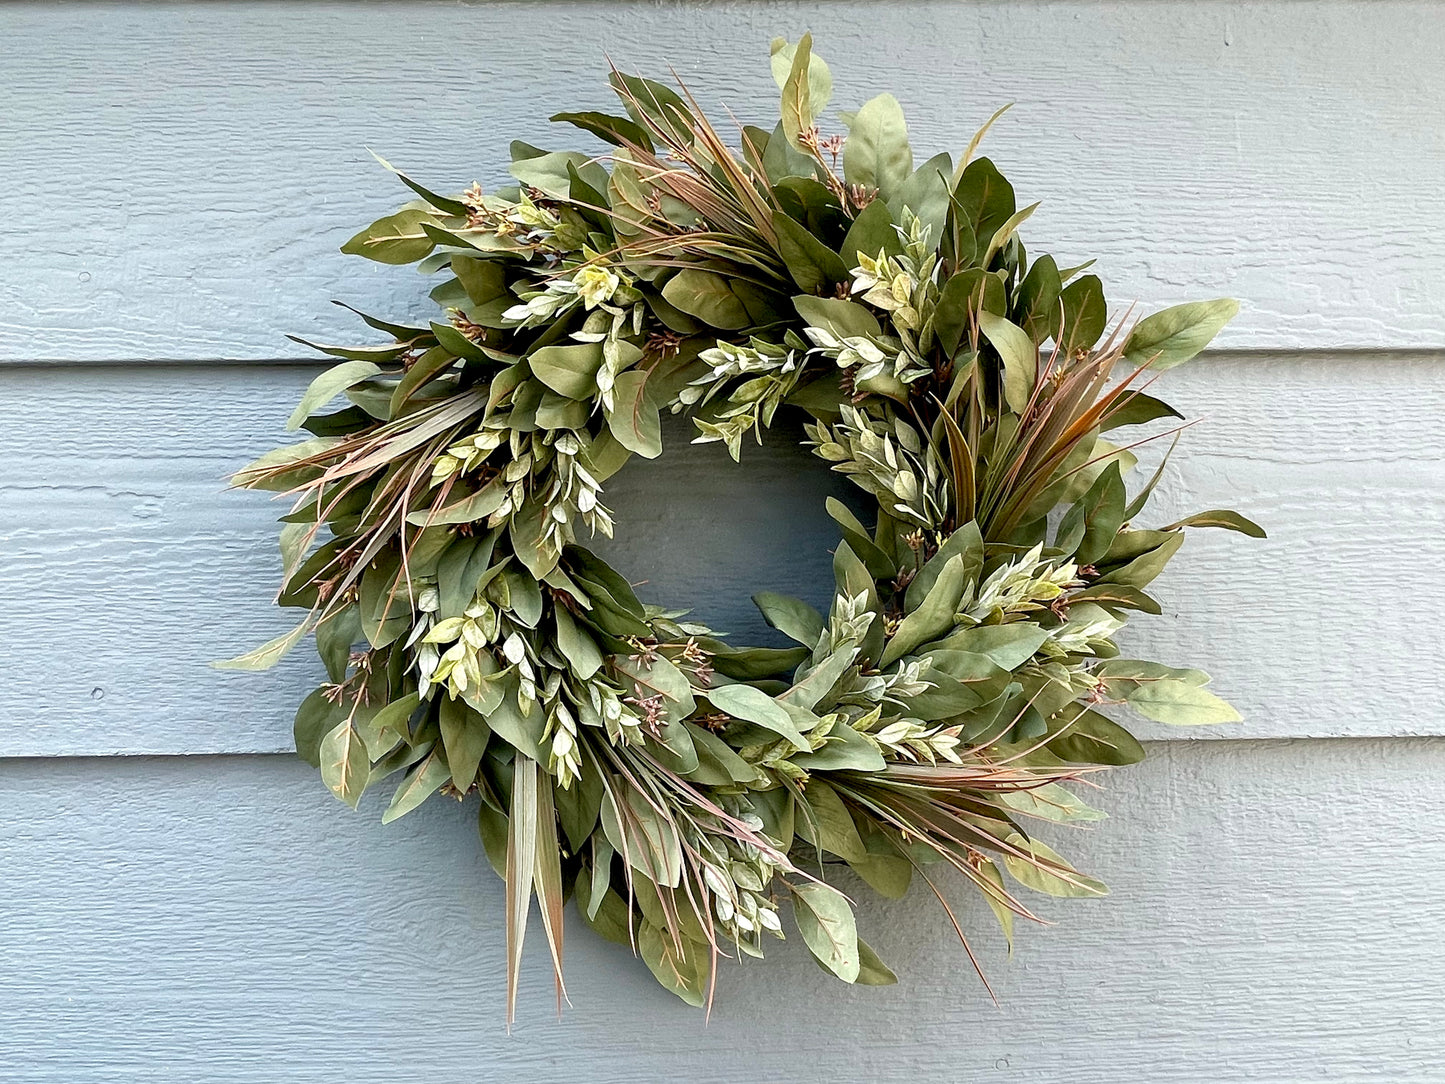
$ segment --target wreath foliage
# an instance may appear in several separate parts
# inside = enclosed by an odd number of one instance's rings
[[[415,326],[362,316],[392,343],[318,349],[343,360],[314,380],[289,422],[312,435],[244,468],[237,484],[295,497],[280,537],[286,571],[278,602],[307,612],[294,631],[224,666],[265,669],[311,631],[329,679],[299,706],[295,744],[343,802],[399,775],[383,822],[405,815],[433,794],[479,795],[480,839],[506,886],[510,1019],[528,910],[537,898],[561,997],[563,906],[569,895],[597,933],[635,949],[662,984],[693,1005],[709,1000],[721,958],[759,954],[786,914],[821,965],[848,983],[891,984],[895,976],[859,936],[852,901],[831,883],[841,862],[881,894],[900,897],[916,875],[944,901],[946,867],[979,890],[1011,939],[1013,916],[1035,917],[1017,889],[1073,898],[1106,891],[1035,836],[1033,826],[1100,818],[1066,784],[1144,753],[1105,707],[1119,704],[1167,724],[1237,720],[1199,671],[1120,657],[1114,639],[1131,612],[1160,613],[1148,590],[1193,525],[1263,533],[1237,513],[1211,510],[1159,528],[1137,526],[1160,473],[1132,495],[1125,486],[1139,427],[1180,417],[1146,388],[1157,373],[1191,359],[1238,309],[1232,300],[1188,304],[1111,326],[1099,278],[1026,253],[1018,231],[1031,212],[974,140],[957,163],[942,153],[915,167],[899,102],[886,93],[839,117],[847,134],[819,134],[832,77],[806,37],[772,46],[782,121],[721,136],[687,91],[611,71],[626,116],[584,111],[556,116],[611,145],[604,155],[512,145],[512,187],[444,197],[399,174],[418,198],[354,236],[342,250],[442,277],[431,293],[445,317]],[[603,485],[632,456],[659,457],[661,410],[690,413],[702,442],[720,442],[733,457],[783,410],[806,411],[808,446],[877,502],[871,524],[830,500],[839,531],[830,611],[767,592],[754,601],[794,648],[740,647],[681,612],[648,604],[583,542],[614,531]]]

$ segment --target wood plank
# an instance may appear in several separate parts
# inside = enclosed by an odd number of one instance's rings
[[[418,1080],[758,1081],[1009,1079],[1022,1082],[1188,1084],[1203,1081],[1425,1084],[1438,1079],[1445,1043],[1439,1024],[1445,969],[1436,876],[1444,861],[1445,741],[1179,742],[1153,746],[1147,763],[1116,774],[1096,801],[1114,817],[1067,840],[1070,857],[1111,885],[1112,896],[1091,902],[1032,898],[1057,926],[1020,928],[1010,961],[985,909],[970,899],[959,913],[1000,997],[996,1009],[979,986],[935,902],[923,891],[893,903],[862,895],[862,931],[902,976],[897,988],[847,988],[815,968],[792,935],[763,961],[724,968],[710,1021],[660,990],[637,960],[573,923],[566,946],[571,1007],[558,1022],[540,927],[528,937],[519,1026],[509,1039],[503,1031],[503,895],[476,842],[472,807],[436,802],[384,829],[374,801],[358,817],[328,796],[307,767],[289,758],[86,759],[0,762],[0,851],[7,881],[0,944],[0,1077],[43,1084],[199,1080],[236,1084]]]
[[[1056,252],[1063,263],[1095,257],[1119,310],[1222,295],[1241,297],[1245,310],[1220,343],[1236,349],[1445,346],[1445,319],[1436,288],[1445,276],[1445,193],[1436,181],[1445,169],[1445,8],[1426,3],[1336,4],[967,3],[869,2],[750,4],[532,2],[528,3],[289,5],[283,19],[269,5],[7,6],[0,12],[0,94],[7,105],[0,156],[11,168],[0,194],[0,359],[271,359],[296,355],[284,332],[325,339],[355,334],[348,317],[324,304],[332,296],[396,317],[415,309],[423,287],[411,274],[341,259],[338,243],[405,195],[365,154],[371,146],[442,190],[497,181],[512,137],[555,146],[571,138],[544,121],[557,110],[607,107],[604,57],[655,74],[674,64],[707,106],[765,120],[775,96],[765,58],[769,38],[812,28],[837,77],[839,109],[889,89],[903,99],[919,151],[958,150],[998,104],[1017,103],[986,144],[1028,201],[1044,200],[1025,233],[1032,247]]]
[[[224,492],[222,476],[283,437],[278,427],[312,371],[296,367],[214,366],[8,368],[3,377],[11,417],[0,445],[0,640],[7,644],[9,680],[0,685],[0,755],[278,751],[289,748],[293,707],[321,673],[304,648],[269,675],[219,673],[205,664],[248,649],[285,630],[289,614],[270,605],[278,569],[273,518],[280,510],[263,495]],[[1445,654],[1445,628],[1422,615],[1420,578],[1445,563],[1445,494],[1439,485],[1445,449],[1445,370],[1434,357],[1213,357],[1168,375],[1168,398],[1203,423],[1189,432],[1145,524],[1162,524],[1192,511],[1229,504],[1260,520],[1272,534],[1266,543],[1223,532],[1196,532],[1161,588],[1170,619],[1142,619],[1128,646],[1146,657],[1205,667],[1248,718],[1242,727],[1189,730],[1190,738],[1445,734],[1439,698],[1422,694],[1422,667]],[[656,601],[687,606],[746,643],[768,636],[747,599],[760,588],[793,593],[825,606],[834,533],[821,500],[841,482],[782,436],[763,450],[747,447],[741,469],[715,447],[690,447],[683,426],[673,426],[665,459],[619,476],[608,490],[622,529],[607,554]],[[1146,736],[1179,735],[1179,731],[1140,725]]]

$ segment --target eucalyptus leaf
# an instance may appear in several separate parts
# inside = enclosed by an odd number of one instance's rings
[[[881,198],[888,200],[896,194],[913,171],[912,151],[908,140],[906,124],[900,104],[893,95],[885,93],[870,100],[861,107],[850,124],[850,130],[843,149],[844,178],[850,183],[877,190]]]
[[[1238,312],[1240,303],[1230,298],[1211,301],[1188,303],[1166,309],[1140,320],[1130,333],[1124,347],[1124,360],[1135,365],[1147,365],[1156,370],[1167,370],[1185,362],[1197,355]]]
[[[856,923],[851,905],[843,895],[827,885],[815,882],[793,885],[794,915],[802,939],[817,960],[845,982],[853,983],[859,979],[861,963]]]

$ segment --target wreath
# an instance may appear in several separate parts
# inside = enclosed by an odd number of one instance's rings
[[[721,959],[760,954],[786,915],[820,964],[845,982],[884,984],[896,978],[858,933],[852,901],[835,883],[840,863],[885,897],[901,897],[916,875],[947,905],[948,869],[979,890],[1011,941],[1013,917],[1035,918],[1018,889],[1078,898],[1106,891],[1034,835],[1034,826],[1101,817],[1066,786],[1145,754],[1106,708],[1120,704],[1166,724],[1236,721],[1199,671],[1120,657],[1115,638],[1131,612],[1161,613],[1148,589],[1194,526],[1264,533],[1236,512],[1211,510],[1159,528],[1136,526],[1164,468],[1131,496],[1125,486],[1139,427],[1181,417],[1146,390],[1159,373],[1194,357],[1238,309],[1232,300],[1187,304],[1111,327],[1099,278],[1027,253],[1018,231],[1037,205],[1017,208],[1012,186],[977,148],[994,115],[955,164],[943,153],[915,167],[899,102],[886,93],[839,117],[847,134],[819,133],[832,76],[807,37],[771,48],[782,121],[722,136],[686,91],[611,70],[626,116],[582,111],[555,116],[611,145],[603,155],[511,144],[511,187],[443,196],[398,173],[418,198],[354,236],[342,250],[442,277],[431,293],[444,318],[413,325],[360,316],[391,343],[317,349],[343,360],[314,380],[289,421],[311,435],[242,469],[236,484],[295,497],[280,537],[285,569],[279,604],[307,611],[295,630],[224,666],[265,669],[311,632],[328,676],[296,712],[295,745],[338,798],[355,807],[365,791],[399,774],[383,823],[406,814],[432,795],[477,796],[481,843],[506,886],[509,1021],[531,898],[537,898],[561,999],[563,906],[570,896],[594,931],[634,949],[664,986],[695,1006],[710,1000]],[[661,456],[660,411],[690,414],[701,442],[722,443],[733,458],[782,412],[805,412],[807,446],[870,498],[866,518],[830,499],[839,530],[830,610],[767,592],[753,600],[791,647],[741,647],[681,611],[648,603],[583,543],[615,530],[603,487],[632,456]]]

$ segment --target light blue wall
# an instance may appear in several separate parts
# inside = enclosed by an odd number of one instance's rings
[[[76,1084],[106,1081],[674,1080],[1208,1082],[1439,1081],[1445,1056],[1445,909],[1438,882],[1445,865],[1445,637],[1431,579],[1445,563],[1445,128],[1445,11],[1429,4],[533,3],[2,7],[0,18],[0,645],[0,1080]],[[445,189],[494,178],[512,136],[545,143],[550,113],[603,105],[604,55],[654,72],[673,62],[708,105],[768,109],[767,39],[807,28],[833,66],[840,107],[891,88],[909,109],[915,148],[958,149],[1001,101],[1018,102],[989,145],[1024,197],[1045,199],[1027,234],[1061,256],[1094,257],[1120,306],[1234,294],[1245,307],[1216,352],[1171,376],[1170,400],[1203,419],[1169,469],[1160,514],[1234,503],[1270,527],[1267,544],[1220,535],[1193,539],[1163,593],[1170,619],[1140,629],[1134,643],[1166,661],[1201,663],[1248,716],[1243,727],[1171,736],[1094,798],[1113,817],[1069,849],[1115,890],[1105,901],[1043,907],[1058,926],[1022,929],[1010,960],[978,907],[962,911],[1000,998],[993,1007],[929,899],[866,903],[864,932],[903,976],[896,989],[851,989],[830,981],[792,947],[724,975],[710,1023],[665,994],[624,951],[569,930],[569,1011],[557,1022],[545,959],[529,960],[517,1033],[502,1032],[502,895],[477,846],[471,808],[438,801],[387,828],[336,803],[288,751],[291,710],[318,670],[300,654],[269,676],[221,674],[204,666],[274,635],[274,505],[222,490],[224,474],[277,440],[290,403],[316,368],[283,335],[349,335],[331,296],[404,315],[424,290],[413,274],[338,257],[337,243],[401,198],[366,146]],[[745,450],[746,472],[675,431],[665,463],[618,478],[610,490],[624,532],[610,554],[645,590],[745,634],[763,634],[743,601],[756,588],[814,591],[832,539],[820,501],[838,481],[785,442]]]

